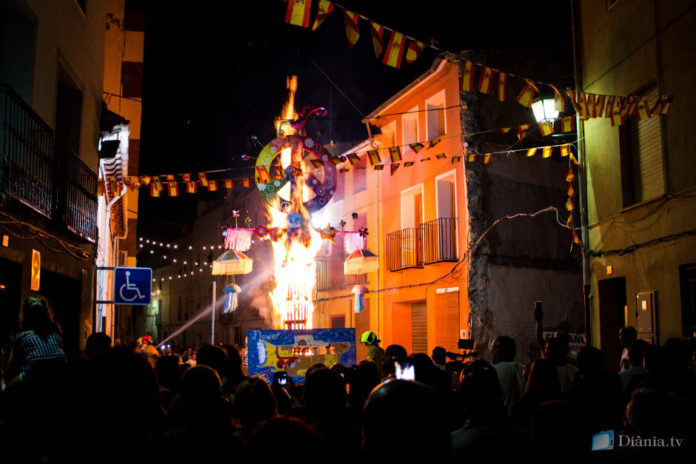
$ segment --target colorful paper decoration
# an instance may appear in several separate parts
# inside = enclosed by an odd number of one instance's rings
[[[227,284],[224,288],[225,297],[225,301],[223,309],[223,313],[228,313],[234,311],[238,306],[238,294],[242,292],[242,288],[233,283],[231,284]]]
[[[285,23],[307,28],[309,25],[311,6],[311,0],[288,0],[288,5],[285,17]]]
[[[353,252],[346,260],[344,264],[344,274],[350,275],[363,274],[376,271],[379,267],[379,261],[377,255],[366,249],[361,249]]]
[[[241,251],[232,250],[228,250],[218,257],[213,263],[212,275],[230,275],[247,274],[251,272],[253,267],[253,261]]]
[[[326,19],[329,15],[334,10],[334,6],[332,2],[327,0],[319,0],[318,9],[316,17],[312,27],[312,31],[315,31]]]
[[[365,302],[365,295],[368,291],[367,287],[363,285],[356,285],[352,288],[351,292],[354,296],[354,313],[359,313],[366,307]]]
[[[397,68],[397,69],[401,67],[403,52],[405,45],[406,38],[405,38],[404,34],[393,30],[388,42],[383,59],[383,64]]]

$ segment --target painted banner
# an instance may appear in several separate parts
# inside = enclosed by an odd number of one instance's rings
[[[270,384],[273,379],[273,373],[285,370],[295,383],[304,383],[304,377],[307,370],[314,364],[321,363],[329,367],[339,363],[349,367],[356,364],[356,346],[355,331],[352,327],[341,329],[283,330],[251,330],[247,331],[248,343],[248,374],[261,376]]]

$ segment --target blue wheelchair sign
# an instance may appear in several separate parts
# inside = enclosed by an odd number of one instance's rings
[[[149,305],[151,300],[152,278],[152,268],[124,267],[115,267],[114,288],[114,303],[128,305]]]

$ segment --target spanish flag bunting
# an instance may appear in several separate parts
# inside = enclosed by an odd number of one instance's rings
[[[261,165],[256,167],[256,171],[258,182],[262,183],[266,183],[270,180],[270,176],[266,167],[266,166]]]
[[[483,159],[483,164],[487,164],[490,162],[492,155],[492,153],[485,153]]]
[[[493,75],[493,69],[487,66],[483,66],[481,72],[479,80],[478,91],[485,94],[490,94],[492,89]]]
[[[234,185],[233,179],[224,179],[224,188],[227,189],[231,189],[235,186]]]
[[[587,108],[587,114],[588,118],[595,118],[596,116],[596,98],[595,100],[596,95],[588,93],[586,94],[585,95],[585,100]]]
[[[504,127],[499,129],[502,134],[506,134],[510,131],[512,127]]]
[[[288,5],[285,18],[285,23],[303,27],[309,27],[311,4],[311,0],[288,0]]]
[[[638,98],[635,96],[631,96],[626,98],[622,99],[621,104],[621,117],[625,118],[631,115],[635,109],[637,103],[636,99]]]
[[[347,155],[347,158],[351,165],[356,165],[358,162],[359,164],[360,159],[358,155],[354,153],[351,153]]]
[[[417,142],[418,143],[413,143],[409,144],[410,148],[416,153],[420,152],[424,147],[425,146],[421,143]]]
[[[553,122],[551,121],[544,121],[540,123],[538,123],[538,125],[542,136],[547,136],[553,133],[554,131]]]
[[[197,192],[197,182],[193,181],[188,181],[190,182],[186,182],[186,185],[187,193],[194,194],[198,193]]]
[[[575,117],[573,116],[566,116],[562,118],[561,123],[561,132],[565,133],[569,132],[573,132],[575,129]]]
[[[406,63],[409,64],[415,62],[418,58],[422,52],[424,48],[424,43],[419,41],[415,41],[411,40],[407,48],[405,58]]]
[[[351,48],[357,43],[360,34],[358,24],[359,18],[359,14],[352,12],[348,10],[345,10],[344,17],[346,32],[349,48]]]
[[[536,85],[532,81],[526,80],[526,83],[518,95],[516,101],[520,104],[528,108],[530,108],[535,96],[539,91]]]
[[[159,197],[160,193],[163,189],[161,181],[159,177],[160,176],[154,176],[152,180],[151,187],[151,196],[155,197]]]
[[[497,98],[499,102],[504,102],[506,98],[507,80],[507,73],[501,72],[499,70],[498,75]]]
[[[517,136],[519,141],[520,141],[525,138],[529,130],[530,126],[530,124],[526,124],[518,126]]]
[[[401,150],[400,152],[400,147],[396,146],[392,147],[389,147],[390,156],[392,163],[397,163],[401,161],[402,159]]]
[[[208,180],[206,174],[201,172],[202,173],[198,173],[198,177],[201,185],[205,187],[208,187]]]
[[[474,153],[469,153],[467,157],[467,162],[471,163],[476,161],[476,154]],[[453,158],[453,162],[454,164],[454,160]]]
[[[384,26],[378,24],[374,22],[370,21],[372,37],[373,45],[376,57],[379,58],[381,55],[384,48],[383,41]]]
[[[383,164],[376,164],[378,165],[374,165],[374,170],[383,170],[384,166]]]
[[[178,183],[176,179],[175,175],[167,175],[166,177],[167,181],[168,191],[170,197],[174,197],[178,196]]]
[[[309,160],[310,163],[313,167],[318,169],[319,168],[323,167],[324,165],[322,161],[318,159],[313,159]]]
[[[571,154],[570,152],[570,159],[574,164],[578,165],[579,163],[577,159],[572,152]]]
[[[613,113],[614,113],[614,107],[615,97],[613,96],[608,96],[606,99],[606,104],[605,108],[604,117],[609,118],[611,118]]]
[[[329,157],[330,161],[336,166],[344,162],[345,160],[340,157]]]
[[[97,190],[97,195],[100,196],[104,196],[105,192],[105,181],[103,177],[99,178],[98,177]]]
[[[552,155],[552,146],[544,146],[542,152],[542,158],[550,158]]]
[[[391,171],[390,175],[394,175],[394,174],[399,167],[399,163],[393,163],[390,165]]]
[[[209,191],[212,192],[217,191],[217,180],[209,180],[208,187]]]
[[[554,91],[554,95],[555,109],[560,113],[564,112],[565,110],[565,100],[563,96],[556,86],[549,84],[548,84],[553,90]]]
[[[326,19],[333,10],[335,5],[330,1],[326,0],[319,0],[318,10],[312,27],[312,31],[316,30]]]
[[[582,245],[582,243],[580,239],[575,230],[573,230],[573,243],[580,246]]]
[[[184,182],[191,182],[191,174],[182,174],[182,178]]]
[[[446,158],[446,154],[445,153],[441,153],[436,155],[436,159],[444,159]]]
[[[413,165],[415,163],[412,161],[406,161],[403,166],[405,167],[409,167]]]
[[[387,45],[383,58],[383,64],[391,66],[396,68],[400,68],[402,61],[406,38],[405,38],[404,34],[393,30]]]
[[[251,186],[251,180],[248,178],[241,178],[242,186],[246,188],[250,188]]]
[[[672,100],[672,96],[660,96],[650,112],[653,115],[667,115],[671,108]]]
[[[619,126],[623,125],[624,121],[624,117],[619,113],[613,113],[611,117],[611,126]]]
[[[109,183],[110,193],[114,196],[116,196],[120,194],[120,184],[116,177],[110,177],[109,179]]]
[[[349,172],[349,169],[345,167],[343,167],[339,169],[340,174],[341,173],[345,173]]]
[[[467,92],[474,92],[474,63],[469,60],[464,60],[462,67],[462,71],[460,85],[460,90]]]
[[[151,177],[149,176],[140,176],[140,181],[143,185],[147,186],[149,185],[151,181]]]
[[[580,115],[581,113],[581,109],[576,98],[576,94],[574,90],[572,89],[566,89],[566,92],[576,113]]]
[[[566,219],[565,225],[570,227],[572,225],[573,221],[573,216],[571,212],[568,216],[567,221]]]
[[[575,192],[573,188],[572,183],[569,183],[568,186],[567,190],[567,194],[569,197],[573,197],[575,196]]]
[[[462,157],[463,156],[457,155],[452,157],[452,164],[456,164],[460,162]]]
[[[566,210],[569,211],[569,212],[574,210],[574,203],[572,199],[573,198],[568,198],[565,205]]]
[[[649,105],[648,104],[647,99],[642,98],[638,104],[637,109],[638,119],[640,120],[644,120],[650,117],[649,109]]]
[[[595,98],[595,115],[594,117],[598,118],[603,117],[604,111],[604,107],[606,102],[606,98],[608,98],[604,95],[596,95]]]
[[[432,148],[438,144],[442,141],[442,137],[437,137],[439,138],[434,139],[429,142],[429,144],[428,148]]]
[[[565,157],[569,156],[570,152],[570,148],[568,144],[567,144],[560,146],[561,156],[561,157]]]
[[[127,176],[126,179],[127,184],[132,192],[139,188],[140,184],[140,180],[138,176]]]
[[[527,150],[526,157],[531,157],[535,156],[537,149],[537,147],[535,147]]]
[[[369,160],[371,165],[377,165],[381,163],[381,160],[379,155],[378,150],[370,150],[367,152],[368,158]]]
[[[581,119],[585,120],[589,118],[588,107],[585,92],[577,92],[576,97],[576,101],[580,110],[579,112]]]
[[[568,171],[565,178],[566,182],[570,183],[574,181],[575,177],[575,175],[571,167],[569,167]]]
[[[426,157],[419,160],[422,162],[427,161],[429,161],[432,159],[430,157]]]

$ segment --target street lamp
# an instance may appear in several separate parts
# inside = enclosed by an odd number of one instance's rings
[[[537,122],[541,122],[553,120],[557,118],[559,114],[555,107],[555,100],[553,96],[541,95],[532,103],[532,110]]]

